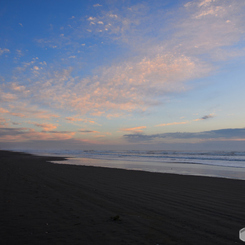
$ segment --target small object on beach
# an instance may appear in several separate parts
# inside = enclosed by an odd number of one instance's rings
[[[241,241],[245,242],[245,228],[242,228],[239,232],[239,236],[240,240],[243,240]]]
[[[75,223],[74,226],[81,225],[81,222],[77,223]]]
[[[114,221],[121,221],[120,216],[118,215],[115,216],[110,218]]]

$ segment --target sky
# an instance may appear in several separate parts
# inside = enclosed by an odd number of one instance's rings
[[[121,149],[184,150],[245,150],[245,115],[244,111],[245,99],[244,93],[245,89],[245,0],[196,0],[192,1],[178,0],[149,1],[127,0],[81,1],[55,0],[31,1],[3,0],[0,4],[0,148],[11,149],[94,149],[98,150]]]

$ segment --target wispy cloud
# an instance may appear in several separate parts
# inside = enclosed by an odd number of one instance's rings
[[[4,49],[0,48],[0,56],[4,54],[5,53],[9,53],[11,51],[9,49],[5,48]]]
[[[0,127],[7,127],[8,125],[7,120],[5,118],[1,118],[0,116]]]
[[[84,119],[71,117],[66,117],[65,119],[69,121],[75,122],[80,121],[84,121]]]
[[[21,125],[21,123],[15,122],[11,122],[13,126],[14,125]]]
[[[170,54],[159,54],[150,58],[137,59],[134,61],[128,61],[121,64],[101,69],[98,75],[81,79],[80,77],[72,78],[72,69],[65,69],[59,72],[54,71],[50,73],[46,70],[37,69],[35,65],[29,70],[32,75],[32,85],[27,87],[19,83],[15,82],[11,84],[11,89],[2,97],[11,100],[33,101],[33,104],[48,105],[54,108],[58,108],[65,109],[70,108],[84,114],[88,113],[92,115],[107,114],[113,114],[119,111],[131,112],[135,110],[144,110],[151,106],[159,103],[161,95],[172,93],[177,93],[187,90],[183,85],[185,80],[196,78],[207,72],[209,68],[185,56],[176,57]],[[27,66],[25,66],[25,74],[27,71]],[[37,77],[34,72],[39,72]]]
[[[43,130],[44,131],[51,131],[57,128],[57,126],[53,124],[43,123],[31,123],[37,127],[41,127]]]
[[[98,4],[94,4],[93,7],[101,7],[103,5]]]
[[[98,131],[90,130],[82,130],[84,129],[80,130],[77,132],[84,133],[100,133]]]
[[[9,113],[9,111],[3,108],[0,108],[0,113]]]
[[[73,138],[75,134],[75,132],[63,131],[54,131],[44,132],[46,131],[40,132],[33,130],[35,129],[25,128],[9,128],[3,127],[5,128],[0,128],[0,141],[11,142],[20,142],[36,140],[40,141],[47,140],[65,140]]]
[[[93,124],[97,124],[96,123],[94,120],[87,118],[72,117],[66,117],[65,120],[67,120],[69,122],[81,122]]]
[[[244,24],[245,19],[244,15],[240,14],[244,10],[245,2],[240,0],[234,1],[222,1],[219,0],[215,1],[193,1],[186,4],[186,12],[190,16],[183,20],[180,26],[180,31],[174,35],[182,40],[182,44],[186,51],[192,54],[199,55],[197,54],[205,53],[215,60],[225,58],[219,56],[221,49],[225,52],[228,59],[230,51],[231,53],[238,48],[234,45],[243,37],[244,29],[245,31]],[[229,50],[225,49],[229,46]]]
[[[195,119],[186,121],[179,122],[175,122],[167,123],[156,125],[156,127],[168,126],[179,125],[186,124],[197,121],[206,120],[214,117],[216,115],[212,114],[208,114],[210,115],[206,115],[200,118]]]
[[[0,113],[8,114],[14,116],[22,118],[31,118],[42,119],[46,119],[59,118],[59,115],[52,113],[49,112],[45,110],[42,110],[36,109],[36,107],[29,106],[29,108],[27,105],[19,106],[12,105],[10,104],[8,109],[2,108],[0,108]]]
[[[0,102],[4,103],[5,102],[10,102],[15,101],[17,100],[17,96],[13,93],[8,93],[10,92],[2,91],[4,90],[0,88]]]
[[[157,127],[160,126],[168,126],[177,125],[186,124],[190,122],[188,121],[184,121],[182,122],[175,122],[162,124],[156,125]]]
[[[146,128],[146,126],[145,126],[137,126],[139,127],[127,128],[123,128],[119,130],[122,131],[129,132],[140,133],[144,131],[142,130]]]

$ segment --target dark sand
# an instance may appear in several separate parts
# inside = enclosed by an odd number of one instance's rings
[[[0,151],[0,245],[11,244],[73,244],[93,244],[97,245],[118,244],[186,244],[190,245],[231,244],[245,244],[239,240],[239,230],[245,226],[245,181],[217,178],[144,172],[95,167],[89,167],[52,164],[47,161],[61,159],[48,157],[41,157],[4,151]]]

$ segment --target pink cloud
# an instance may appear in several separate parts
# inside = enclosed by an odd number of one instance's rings
[[[167,126],[178,125],[185,124],[189,123],[189,121],[185,121],[183,122],[175,122],[163,124],[156,125],[157,127],[162,126]]]
[[[77,118],[71,117],[66,117],[65,119],[69,121],[75,122],[80,121],[84,121],[84,119]]]
[[[9,111],[3,108],[0,108],[0,113],[9,113]]]
[[[6,127],[8,124],[6,120],[6,119],[0,117],[0,127]]]
[[[5,92],[0,89],[0,101],[7,102],[15,101],[18,97],[13,93]]]
[[[32,140],[36,141],[49,140],[65,140],[74,138],[75,132],[66,132],[58,131],[44,132],[46,131],[40,132],[33,130],[35,129],[25,128],[0,128],[0,140],[2,141],[11,142],[23,142]]]
[[[35,109],[30,107],[31,108],[26,108],[26,104],[24,107],[19,106],[15,106],[10,104],[9,107],[10,108],[9,110],[2,108],[0,108],[0,113],[5,113],[14,116],[22,118],[32,118],[45,119],[56,118],[60,117],[56,114],[50,113],[48,111]]]
[[[12,83],[11,85],[11,89],[15,91],[24,92],[26,93],[30,91],[28,91],[27,92],[25,86],[19,85],[16,83]]]
[[[45,131],[49,131],[53,130],[57,128],[57,126],[53,124],[43,123],[34,123],[32,124],[38,127],[40,127]]]
[[[25,114],[21,113],[17,113],[11,112],[13,113],[9,113],[10,115],[23,118],[29,117]]]
[[[95,124],[95,121],[87,118],[84,119],[76,117],[68,117],[64,118],[68,121],[75,122],[82,122],[86,123]]]
[[[162,94],[185,91],[186,89],[182,84],[185,80],[197,77],[209,70],[206,66],[204,66],[195,59],[182,55],[175,55],[157,50],[158,52],[153,53],[151,56],[143,58],[139,57],[133,60],[127,61],[123,63],[102,68],[98,74],[91,77],[81,79],[80,77],[73,78],[71,75],[72,69],[65,69],[59,72],[53,71],[54,72],[41,71],[36,82],[34,77],[32,85],[26,88],[16,82],[12,84],[12,91],[24,101],[32,100],[35,104],[44,105],[48,105],[54,108],[67,109],[71,109],[83,114],[88,113],[95,116],[109,115],[110,118],[113,115],[131,112],[135,110],[145,111],[148,107],[158,103],[158,97]],[[41,114],[34,113],[34,111],[29,111],[22,109],[17,112],[30,117],[30,114],[41,117]],[[83,121],[83,119],[76,117],[66,117],[67,120],[75,122]],[[28,93],[21,93],[22,90],[28,91]],[[33,97],[34,93],[39,95]]]
[[[138,127],[128,128],[124,128],[120,129],[120,131],[131,132],[139,133],[143,132],[143,130],[141,130],[146,128],[146,126],[140,126]]]

